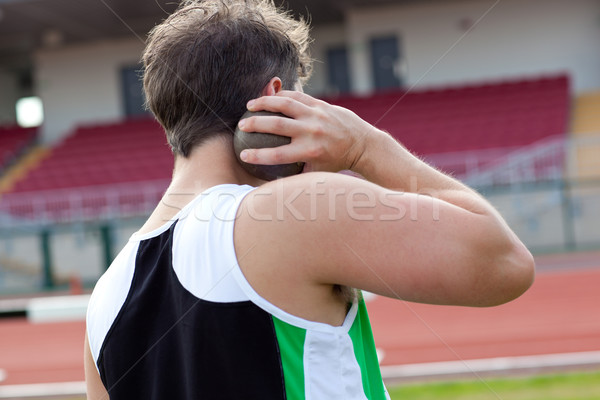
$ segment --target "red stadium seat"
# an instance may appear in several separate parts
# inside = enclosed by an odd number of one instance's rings
[[[404,91],[388,92],[367,97],[340,97],[326,100],[352,110],[369,122],[390,133],[418,154],[429,154],[495,148],[507,148],[526,145],[549,136],[565,134],[568,128],[569,98],[569,81],[567,75],[509,82],[489,83],[431,90],[419,90],[408,93]]]
[[[37,134],[37,128],[24,128],[13,126],[7,126],[3,127],[0,127],[0,171],[7,166],[19,156],[23,150],[35,141]]]
[[[135,182],[169,178],[172,164],[172,157],[163,132],[157,122],[149,119],[99,125],[81,126],[54,147],[48,157],[13,187],[12,192],[23,192],[113,184],[125,182]],[[153,168],[154,164],[161,168]]]

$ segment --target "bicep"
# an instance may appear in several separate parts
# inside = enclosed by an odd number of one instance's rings
[[[328,263],[324,263],[319,269],[324,280],[359,288],[383,295],[410,301],[445,304],[449,303],[456,304],[468,300],[463,297],[479,278],[480,252],[476,250],[483,217],[432,197],[410,193],[399,193],[376,187],[366,187],[372,191],[374,200],[366,201],[362,204],[346,199],[345,205],[338,202],[339,218],[321,232],[324,246],[320,246],[320,253],[332,252]],[[356,204],[363,206],[357,209]]]

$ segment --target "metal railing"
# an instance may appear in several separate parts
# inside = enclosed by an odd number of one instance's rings
[[[443,171],[451,173],[459,179],[463,180],[465,177],[475,175],[487,170],[491,166],[499,159],[508,154],[519,149],[518,147],[507,147],[503,148],[499,148],[472,150],[430,154],[423,157],[425,161],[437,167]]]
[[[39,226],[77,222],[109,220],[149,215],[163,195],[168,185],[169,180],[158,180],[99,186],[51,190],[47,191],[16,193],[5,194],[0,199],[0,225],[4,228],[16,227]]]
[[[567,145],[568,141],[564,135],[547,138],[509,153],[495,161],[489,168],[481,172],[467,175],[464,179],[469,185],[478,187],[487,186],[510,185],[528,182],[553,181],[562,179],[565,175]]]
[[[530,145],[516,148],[506,148],[479,150],[428,155],[425,159],[444,171],[452,172],[456,177],[472,186],[479,187],[508,186],[517,184],[556,181],[568,179],[578,180],[600,176],[600,133],[591,133],[581,136],[559,135],[545,138]]]

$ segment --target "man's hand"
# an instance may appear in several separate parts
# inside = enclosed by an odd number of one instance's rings
[[[315,171],[337,172],[343,170],[353,170],[359,173],[357,166],[372,136],[383,136],[387,135],[366,122],[351,111],[325,102],[298,91],[282,91],[273,96],[265,96],[248,102],[248,110],[253,111],[263,110],[282,113],[291,118],[271,117],[250,117],[240,123],[240,129],[249,132],[266,132],[292,137],[292,142],[288,145],[275,148],[249,150],[242,152],[242,158],[245,162],[269,165],[299,162],[306,162],[304,172]]]

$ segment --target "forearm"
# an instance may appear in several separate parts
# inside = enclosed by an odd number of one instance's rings
[[[472,189],[448,175],[444,174],[415,156],[395,139],[385,132],[374,130],[363,141],[360,154],[353,167],[353,171],[359,173],[368,180],[379,185],[392,190],[426,195],[434,197],[478,214],[491,212],[493,208],[490,204]]]

